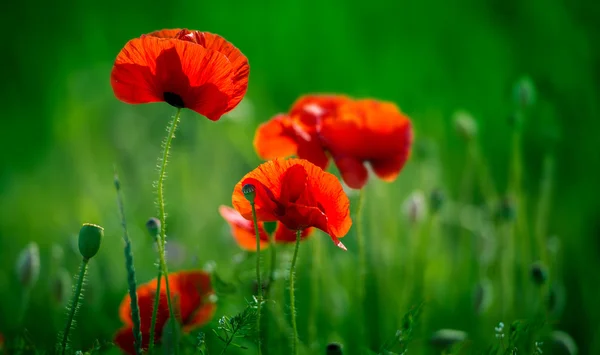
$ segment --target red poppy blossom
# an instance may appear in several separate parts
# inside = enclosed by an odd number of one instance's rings
[[[248,251],[256,251],[256,239],[253,221],[245,219],[240,213],[233,208],[226,206],[220,206],[219,211],[221,215],[227,222],[230,226],[233,237],[241,248]],[[274,239],[276,243],[292,243],[296,241],[296,232],[289,229],[280,223],[277,223]],[[264,223],[259,221],[260,250],[268,247],[269,241],[267,233],[264,228]],[[306,228],[301,235],[301,239],[306,239],[311,232],[311,228]]]
[[[214,121],[218,120],[223,114],[231,110],[241,101],[247,90],[249,70],[248,60],[238,49],[221,37],[212,33],[179,29],[158,31],[130,40],[118,54],[111,73],[111,83],[116,97],[122,101],[132,104],[159,102],[163,101],[179,108],[188,108],[201,114]]]
[[[367,181],[368,173],[364,163],[369,162],[376,175],[385,181],[393,181],[402,169],[410,153],[412,142],[412,127],[409,118],[401,112],[395,104],[371,99],[353,100],[343,96],[318,95],[301,97],[293,106],[289,114],[280,114],[259,127],[255,135],[254,144],[258,155],[264,160],[296,154],[299,158],[306,159],[323,168],[327,167],[329,156],[333,159],[347,185],[352,188],[361,189]]]
[[[276,159],[262,164],[246,175],[242,179],[235,187],[232,198],[234,208],[247,220],[252,220],[252,209],[241,188],[246,185],[254,185],[256,194],[254,201],[256,213],[258,221],[278,221],[290,230],[296,231],[311,227],[315,227],[328,233],[336,245],[342,249],[346,249],[339,239],[347,233],[352,223],[349,210],[349,200],[344,192],[340,182],[333,174],[328,173],[306,160],[300,159]]]
[[[177,318],[180,323],[184,332],[188,332],[209,322],[212,318],[217,306],[210,300],[210,296],[214,294],[212,288],[209,274],[203,271],[183,271],[168,274],[171,297]],[[147,349],[149,344],[151,320],[156,289],[156,279],[139,286],[137,290],[141,324],[142,340],[142,348]],[[119,306],[119,315],[124,325],[115,335],[114,342],[125,352],[129,354],[135,354],[133,329],[133,322],[131,317],[130,298],[127,294]],[[169,318],[169,310],[168,306],[165,279],[162,277],[155,333],[155,342],[160,341],[163,329]]]

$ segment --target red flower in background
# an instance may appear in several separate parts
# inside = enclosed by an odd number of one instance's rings
[[[325,169],[328,163],[328,154],[332,157],[348,187],[360,189],[367,183],[368,175],[365,163],[370,163],[376,175],[386,181],[393,181],[402,169],[410,153],[412,142],[412,127],[409,118],[401,112],[395,104],[371,99],[361,100],[353,100],[344,96],[315,95],[301,97],[293,106],[289,115],[278,115],[258,128],[255,137],[254,144],[259,156],[264,159],[287,156],[295,154],[300,158],[308,160]]]
[[[276,159],[262,164],[246,175],[242,179],[235,187],[232,198],[234,208],[247,220],[252,220],[252,209],[242,190],[243,186],[249,184],[254,185],[256,194],[254,201],[258,221],[278,221],[290,230],[296,231],[311,227],[315,227],[328,233],[336,245],[342,249],[346,249],[339,239],[347,233],[352,223],[349,211],[349,201],[338,179],[333,175],[324,171],[320,168],[306,160],[298,159]]]
[[[219,211],[221,215],[227,222],[230,226],[233,237],[241,248],[248,251],[256,251],[256,240],[254,227],[254,223],[250,220],[245,219],[240,213],[233,208],[226,206],[220,206]],[[276,243],[294,243],[296,240],[296,232],[289,229],[280,223],[277,223],[274,239]],[[267,233],[264,228],[264,223],[259,222],[260,249],[268,247],[269,241]],[[306,228],[301,235],[301,239],[306,239],[312,231],[311,228]]]
[[[203,271],[182,271],[168,274],[171,297],[174,302],[176,316],[182,326],[184,332],[188,332],[209,322],[212,318],[217,307],[209,298],[213,293],[209,274]],[[151,321],[154,300],[156,292],[156,278],[149,282],[139,286],[137,290],[141,324],[142,340],[142,348],[147,349],[149,344]],[[133,328],[133,322],[131,317],[130,298],[127,294],[119,307],[119,315],[125,326],[115,334],[114,342],[125,352],[129,354],[135,354]],[[169,318],[169,310],[167,300],[165,278],[161,278],[161,287],[155,331],[155,341],[160,341],[163,329]]]
[[[174,29],[157,31],[129,41],[119,53],[114,64],[111,75],[111,83],[116,97],[126,103],[135,104],[165,101],[171,105],[180,108],[188,108],[201,114],[214,121],[218,120],[223,114],[231,110],[241,101],[247,90],[249,67],[247,58],[235,47],[220,36],[206,32]]]

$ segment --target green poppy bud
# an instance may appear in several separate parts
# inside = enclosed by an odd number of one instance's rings
[[[277,222],[273,222],[264,222],[263,226],[267,234],[272,235],[270,234],[274,233],[277,227]]]
[[[471,114],[465,111],[456,111],[453,117],[454,125],[456,130],[459,136],[465,140],[470,140],[476,136],[477,132],[477,124]]]
[[[151,217],[146,223],[146,227],[151,237],[155,239],[160,235],[161,228],[161,224],[160,220],[154,217]]]
[[[548,275],[547,268],[540,262],[536,262],[532,264],[530,271],[532,279],[537,285],[542,285],[546,282]]]
[[[242,190],[242,191],[246,199],[252,204],[253,204],[256,196],[256,189],[254,185],[250,184],[243,185]]]
[[[81,227],[79,234],[79,240],[78,242],[79,250],[84,259],[84,260],[88,260],[96,255],[100,247],[103,237],[103,228],[97,225],[86,223]]]

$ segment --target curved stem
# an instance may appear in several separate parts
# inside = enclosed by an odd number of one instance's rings
[[[290,285],[289,289],[290,295],[290,300],[291,316],[293,332],[292,347],[292,354],[295,355],[297,354],[298,340],[298,334],[296,321],[295,300],[294,286],[295,270],[295,266],[297,258],[301,235],[302,231],[297,229],[296,234],[296,242],[294,252],[290,269],[290,276],[289,274],[290,281]]]
[[[77,309],[81,293],[86,272],[87,272],[88,263],[89,259],[84,258],[81,264],[76,287],[71,303],[69,315],[67,321],[63,335],[62,344],[61,346],[63,355],[66,353],[66,349],[68,340],[68,336],[71,328],[76,310]]]
[[[261,309],[263,298],[263,288],[261,280],[260,266],[261,256],[260,241],[260,237],[257,218],[256,213],[255,205],[252,201],[251,205],[253,221],[256,239],[256,266],[257,288],[257,336],[258,354],[261,355]]]
[[[180,119],[181,109],[178,109],[175,116],[171,122],[167,137],[163,145],[163,152],[157,186],[157,202],[159,209],[159,218],[161,223],[160,238],[157,244],[159,245],[159,255],[161,271],[165,278],[166,292],[171,324],[174,330],[176,329],[175,318],[175,314],[172,305],[168,279],[168,268],[166,262],[165,250],[166,238],[166,218],[164,198],[164,183],[169,154],[171,143],[175,135],[175,132]],[[175,353],[178,354],[178,344],[175,345]],[[159,283],[156,292],[160,294],[160,285]],[[158,308],[158,303],[155,303],[154,307]]]
[[[149,343],[148,354],[152,354],[154,346],[155,332],[156,323],[158,310],[158,305],[160,301],[160,293],[156,291],[155,295],[154,306],[151,321],[150,333],[149,338]],[[156,289],[158,290],[160,287],[162,275],[162,271],[159,266],[159,271],[157,277],[157,284]]]

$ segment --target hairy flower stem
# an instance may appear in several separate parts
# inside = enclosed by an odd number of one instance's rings
[[[137,286],[133,256],[131,245],[131,241],[128,234],[125,214],[120,182],[115,170],[114,182],[117,194],[117,202],[121,219],[121,223],[123,230],[123,239],[125,243],[124,253],[125,257],[127,274],[128,286],[130,301],[131,313],[133,324],[134,345],[136,354],[141,355],[142,353],[142,339],[140,315],[137,293]]]
[[[160,300],[160,293],[156,291],[155,296],[154,305],[151,321],[149,344],[148,350],[148,354],[152,354],[154,347],[155,332],[157,316],[158,312],[158,307],[155,305],[158,305]],[[162,271],[159,265],[159,271],[157,277],[157,284],[156,289],[158,290],[161,283]]]
[[[166,293],[171,325],[173,329],[176,329],[175,318],[175,314],[172,305],[168,279],[168,268],[166,262],[165,250],[166,240],[166,218],[164,198],[164,183],[169,154],[171,143],[174,137],[177,126],[180,120],[181,109],[178,109],[175,116],[171,122],[166,140],[164,141],[163,148],[164,148],[160,166],[159,177],[157,184],[157,202],[159,210],[159,217],[161,224],[160,237],[157,243],[159,250],[159,262],[160,268],[165,279]],[[154,309],[158,309],[158,302],[156,302],[159,298],[155,299]],[[160,282],[155,293],[160,294]],[[176,355],[178,352],[178,344],[176,343],[175,350]]]
[[[298,342],[298,335],[296,319],[295,300],[294,284],[295,278],[295,269],[300,241],[302,230],[296,230],[296,242],[294,252],[290,269],[289,279],[290,285],[289,289],[290,295],[290,299],[291,319],[293,332],[292,345],[292,354],[295,355],[297,354]]]
[[[61,351],[62,355],[66,354],[66,349],[68,340],[68,336],[71,329],[74,318],[75,313],[77,309],[83,286],[84,279],[87,271],[88,263],[89,259],[83,258],[81,264],[76,286],[70,305],[69,315],[68,316],[66,325],[63,333],[63,337],[61,345]]]
[[[261,308],[263,300],[263,286],[261,281],[260,264],[261,260],[260,237],[257,218],[256,213],[255,204],[251,201],[252,214],[256,239],[256,266],[257,288],[257,347],[259,355],[262,353],[261,348],[261,312]]]
[[[361,330],[360,334],[363,341],[365,337],[365,316],[364,301],[366,294],[365,277],[366,279],[367,266],[363,222],[363,213],[362,213],[365,201],[366,187],[360,189],[358,205],[356,211],[356,231],[359,257],[358,282],[357,290],[358,300],[357,304],[360,306],[360,315],[361,319],[358,321],[363,325],[359,326]]]

